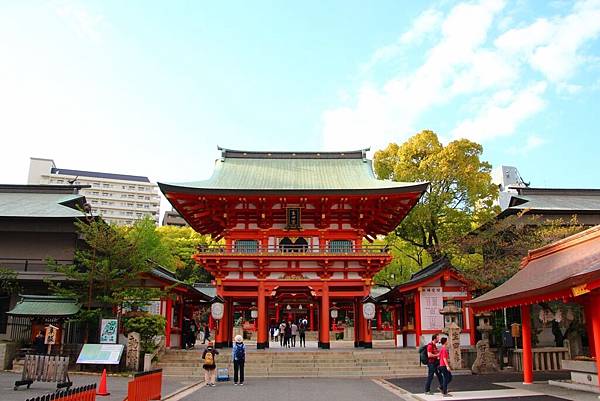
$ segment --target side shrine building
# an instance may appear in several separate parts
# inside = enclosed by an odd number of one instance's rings
[[[370,293],[373,276],[393,260],[387,247],[372,244],[376,236],[387,234],[395,228],[416,204],[427,187],[428,183],[401,183],[376,179],[365,149],[351,152],[259,152],[220,149],[222,153],[209,180],[184,184],[158,184],[176,211],[200,234],[209,234],[224,244],[201,249],[193,258],[214,276],[217,295],[224,300],[224,315],[216,336],[216,347],[232,346],[234,311],[250,309],[256,318],[257,348],[269,347],[269,326],[284,320],[306,319],[310,330],[318,330],[318,344],[320,348],[330,348],[331,317],[337,316],[337,310],[343,310],[354,320],[355,346],[372,347],[372,333],[362,314],[362,302]]]

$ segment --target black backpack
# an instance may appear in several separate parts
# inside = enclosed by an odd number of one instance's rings
[[[428,352],[427,347],[428,349],[428,344],[421,346],[418,351],[419,353],[420,364],[427,365],[429,361]]]

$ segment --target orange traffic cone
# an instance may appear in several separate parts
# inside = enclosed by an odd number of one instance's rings
[[[107,378],[106,369],[104,369],[102,373],[100,383],[97,391],[97,395],[102,396],[107,396],[111,394],[107,391]]]

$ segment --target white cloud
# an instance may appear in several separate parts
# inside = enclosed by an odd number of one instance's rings
[[[527,138],[526,143],[518,147],[514,146],[508,148],[508,153],[516,155],[526,155],[538,148],[546,144],[547,140],[537,135],[532,135]]]
[[[81,4],[77,4],[70,1],[63,1],[56,6],[56,14],[60,17],[73,29],[82,36],[99,44],[102,40],[102,36],[101,32],[104,21],[104,16],[92,12]]]
[[[477,141],[481,141],[501,136],[510,135],[514,133],[518,125],[541,110],[545,104],[543,97],[546,87],[546,83],[540,82],[515,93],[504,91],[498,92],[481,106],[476,116],[464,120],[458,123],[456,127],[452,130],[451,135],[456,138],[463,137]]]
[[[397,142],[421,128],[430,128],[431,124],[422,124],[419,118],[438,107],[448,105],[458,106],[463,114],[450,131],[452,137],[464,136],[481,141],[514,134],[522,123],[546,108],[549,84],[558,93],[572,95],[578,93],[583,87],[569,81],[583,64],[592,62],[594,57],[584,53],[585,45],[600,35],[600,0],[588,0],[577,2],[566,11],[564,7],[554,10],[561,15],[539,18],[510,30],[509,25],[520,24],[518,10],[500,0],[482,0],[478,2],[461,2],[444,14],[434,9],[428,9],[415,19],[410,28],[396,43],[381,48],[375,52],[369,63],[370,67],[398,56],[407,57],[408,47],[427,35],[436,38],[432,46],[416,50],[425,55],[425,60],[411,72],[394,76],[379,86],[370,82],[363,83],[354,97],[354,103],[346,102],[344,106],[327,110],[322,115],[325,147],[333,148],[344,142],[358,147],[370,142],[374,147],[384,146],[391,141]],[[435,27],[423,22],[435,21]],[[458,102],[465,102],[471,108],[466,108]]]

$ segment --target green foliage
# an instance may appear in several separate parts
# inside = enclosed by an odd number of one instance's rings
[[[411,275],[422,268],[425,265],[431,263],[431,258],[423,248],[417,247],[397,237],[395,233],[391,233],[383,240],[377,240],[376,243],[386,243],[389,247],[393,256],[392,262],[377,274],[375,275],[374,280],[377,284],[389,287],[393,287],[410,279]]]
[[[163,244],[170,252],[175,261],[175,268],[173,269],[177,278],[189,284],[193,284],[196,282],[209,282],[212,278],[210,274],[194,261],[192,257],[197,251],[198,247],[202,245],[208,246],[217,243],[208,236],[199,234],[190,227],[163,226],[157,228],[157,233]]]
[[[0,294],[9,295],[14,294],[19,292],[20,288],[17,278],[17,274],[14,270],[10,269],[0,266]]]
[[[156,349],[154,342],[155,337],[164,333],[166,322],[164,317],[157,315],[144,314],[144,315],[129,317],[124,317],[124,327],[127,335],[131,332],[136,332],[140,334],[141,348],[142,351],[147,353],[152,352]]]
[[[474,283],[475,287],[484,290],[493,288],[501,284],[517,272],[521,261],[529,251],[549,244],[584,230],[574,217],[569,220],[553,219],[545,219],[541,216],[524,213],[492,221],[475,232],[458,240],[455,244],[459,251],[452,260],[453,265],[461,269],[464,275]]]
[[[133,226],[119,226],[117,229],[122,232],[123,236],[133,245],[137,251],[131,256],[138,259],[135,263],[144,264],[148,259],[170,270],[176,269],[177,259],[173,254],[168,244],[163,241],[163,237],[156,226],[154,221],[148,215],[144,219],[136,221]]]
[[[491,164],[480,160],[483,149],[481,145],[465,139],[455,140],[444,146],[433,131],[423,131],[410,138],[402,145],[390,144],[386,149],[377,151],[374,156],[374,168],[378,178],[406,182],[425,181],[431,184],[419,203],[395,230],[396,237],[418,249],[424,249],[433,261],[449,252],[448,245],[495,215],[499,210],[493,204],[498,194],[498,187],[491,182]],[[415,252],[409,256],[421,266],[423,261]]]

